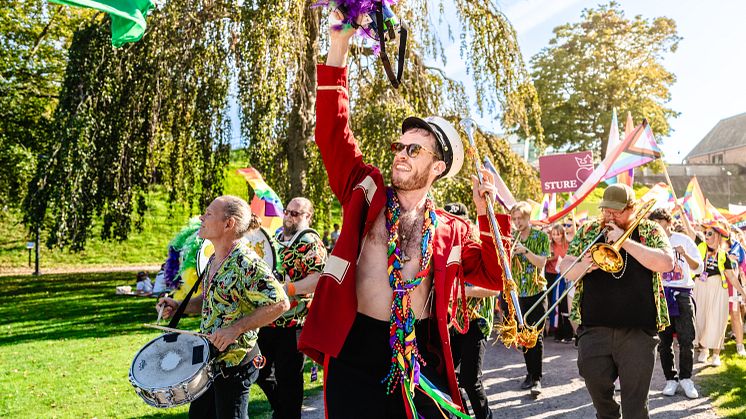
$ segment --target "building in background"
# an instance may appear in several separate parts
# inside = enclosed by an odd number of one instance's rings
[[[742,165],[746,166],[746,112],[720,121],[715,126],[689,153],[686,157],[684,163],[687,164]]]

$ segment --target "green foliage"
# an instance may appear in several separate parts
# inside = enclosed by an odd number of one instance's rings
[[[48,132],[65,68],[67,51],[74,29],[90,16],[91,12],[55,5],[39,0],[7,0],[0,9],[0,168],[0,206],[19,206],[26,193],[26,185],[33,175],[36,166],[35,155],[40,152],[49,141]]]
[[[628,111],[639,121],[646,117],[658,136],[667,136],[670,130],[669,119],[678,116],[677,112],[665,106],[670,99],[670,87],[675,81],[675,75],[667,71],[662,64],[663,55],[676,51],[680,38],[677,34],[675,22],[671,18],[661,17],[650,20],[638,15],[631,19],[626,18],[618,3],[612,1],[595,9],[584,9],[581,22],[562,25],[554,29],[554,36],[549,45],[531,59],[535,87],[539,94],[546,144],[557,149],[582,150],[601,150],[601,155],[605,155],[612,108],[616,107],[622,116]]]
[[[54,140],[42,156],[27,205],[27,221],[33,226],[43,223],[46,215],[50,232],[48,244],[82,249],[89,237],[95,216],[103,218],[101,237],[123,240],[136,227],[147,209],[144,196],[151,183],[165,184],[172,200],[203,207],[221,192],[223,168],[228,160],[229,131],[225,115],[228,86],[228,45],[222,40],[228,28],[223,19],[226,5],[221,3],[202,4],[189,1],[171,1],[163,9],[149,17],[150,29],[143,40],[120,49],[111,49],[108,18],[98,20],[76,33],[69,55],[69,61],[52,132]]]
[[[32,230],[41,226],[49,231],[47,245],[81,250],[91,238],[98,219],[102,220],[100,238],[123,240],[143,225],[148,208],[147,194],[153,185],[165,185],[171,202],[197,211],[222,192],[224,168],[228,162],[227,142],[230,135],[226,113],[229,94],[234,89],[241,109],[241,134],[248,148],[242,165],[256,166],[284,201],[298,195],[306,195],[316,204],[317,223],[328,226],[337,209],[327,186],[326,174],[313,141],[316,75],[315,70],[327,9],[312,8],[314,1],[289,0],[279,1],[254,0],[245,2],[173,0],[148,16],[149,29],[142,41],[114,50],[109,45],[109,23],[104,14],[97,14],[75,33],[53,122],[49,128],[49,142],[43,149],[24,206],[26,223]],[[423,18],[429,14],[427,2],[421,0],[402,5],[397,12],[412,24],[405,83],[399,90],[389,88],[379,61],[368,48],[354,47],[350,67],[350,90],[354,110],[351,123],[369,162],[387,170],[389,155],[382,146],[397,136],[401,119],[407,115],[449,114],[454,121],[468,114],[469,102],[462,84],[447,78],[438,66],[446,64],[435,21]],[[470,67],[478,92],[475,100],[479,110],[501,117],[507,131],[520,131],[542,143],[540,116],[535,91],[526,72],[514,32],[507,19],[488,2],[467,3],[462,0],[453,3],[462,23],[462,55]],[[444,182],[438,195],[466,198],[453,183]],[[494,156],[499,167],[512,167],[519,159]]]
[[[135,393],[127,378],[132,360],[142,346],[160,334],[141,325],[155,320],[154,298],[115,296],[114,291],[117,285],[135,285],[135,272],[123,273],[48,275],[30,280],[28,276],[4,277],[0,283],[0,314],[5,320],[0,328],[0,363],[5,366],[0,373],[0,416],[5,417],[185,417],[189,406],[167,409],[156,409],[145,404]],[[249,416],[267,418],[272,414],[262,391],[256,386],[252,386]],[[305,373],[306,396],[317,394],[321,387],[320,381],[309,384],[309,374]],[[190,330],[198,329],[198,318],[188,317],[180,322],[179,328]]]

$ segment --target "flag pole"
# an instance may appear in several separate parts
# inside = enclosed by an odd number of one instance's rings
[[[667,166],[664,160],[663,159],[663,155],[661,155],[661,161],[663,165],[664,173],[669,186],[671,190],[672,195],[674,199],[675,204],[678,204],[678,200],[671,180],[669,174],[667,170]]]

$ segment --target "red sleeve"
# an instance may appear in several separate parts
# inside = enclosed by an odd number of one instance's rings
[[[347,68],[317,65],[318,85],[317,90],[315,140],[318,147],[327,172],[331,189],[343,205],[348,201],[354,188],[370,170],[363,162],[361,152],[349,127],[349,103],[347,75]]]
[[[464,276],[471,284],[489,289],[498,290],[503,290],[503,268],[498,256],[490,230],[487,215],[478,216],[481,244],[469,238],[465,240],[462,252],[462,263],[464,271]],[[503,240],[503,244],[506,254],[507,260],[510,261],[510,216],[503,214],[495,214]]]

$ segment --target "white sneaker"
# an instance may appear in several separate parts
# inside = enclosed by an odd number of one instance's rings
[[[719,355],[713,355],[711,362],[711,365],[715,367],[719,367],[721,364],[721,360]]]
[[[662,390],[662,394],[666,396],[672,396],[675,394],[679,384],[677,381],[673,380],[667,380],[664,389]]]
[[[619,378],[617,378],[614,383],[614,388],[615,392],[619,392],[621,389]]]
[[[742,357],[746,357],[746,349],[745,349],[743,344],[738,344],[740,345],[736,345],[736,354]]]
[[[710,350],[702,348],[704,349],[701,349],[698,357],[697,360],[700,363],[706,363],[709,355],[709,351]]]
[[[695,387],[693,381],[690,379],[681,379],[680,384],[685,393],[687,397],[691,399],[698,398],[699,396],[698,392]]]

